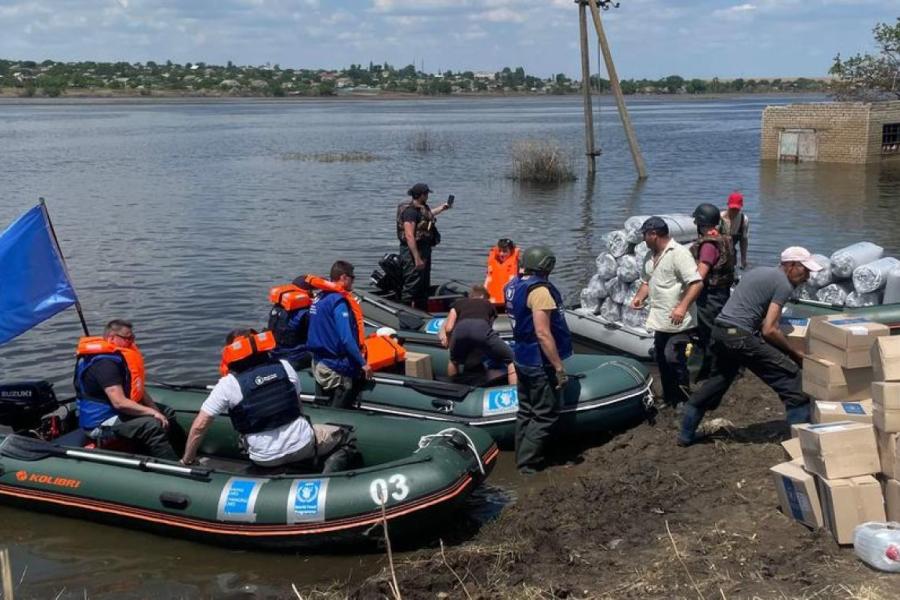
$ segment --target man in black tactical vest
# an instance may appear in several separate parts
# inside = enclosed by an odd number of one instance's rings
[[[432,248],[440,243],[440,234],[436,227],[436,215],[450,208],[449,204],[445,204],[433,210],[427,205],[428,196],[431,191],[427,184],[417,183],[409,189],[407,193],[411,200],[400,203],[396,211],[396,231],[399,242],[403,279],[400,302],[425,309],[430,288],[431,263]]]

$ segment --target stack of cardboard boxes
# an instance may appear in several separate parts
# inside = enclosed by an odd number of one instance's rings
[[[793,438],[784,444],[791,461],[771,468],[783,512],[810,527],[827,527],[839,544],[852,544],[855,525],[868,521],[900,520],[900,429],[900,336],[893,339],[887,326],[864,319],[837,315],[812,318],[799,333],[786,332],[798,349],[808,351],[803,367],[803,389],[813,400],[813,423],[792,427]],[[797,339],[806,336],[804,345]]]

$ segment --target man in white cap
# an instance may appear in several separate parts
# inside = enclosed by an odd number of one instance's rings
[[[717,318],[712,332],[713,346],[717,361],[710,377],[703,386],[694,392],[686,405],[678,440],[679,445],[687,446],[695,442],[695,432],[705,413],[717,407],[742,367],[746,367],[774,390],[785,405],[787,422],[791,424],[808,422],[810,415],[809,398],[802,392],[801,377],[802,354],[793,349],[779,327],[782,308],[795,288],[808,280],[810,273],[818,271],[822,268],[804,247],[790,247],[781,252],[781,264],[777,267],[758,267],[749,271],[741,280]]]

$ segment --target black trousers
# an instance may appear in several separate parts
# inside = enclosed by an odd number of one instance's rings
[[[697,377],[698,380],[709,378],[715,359],[715,354],[712,350],[712,331],[715,326],[715,321],[730,296],[730,288],[708,288],[704,287],[696,301],[698,322],[697,329],[698,346],[701,351],[702,361]]]
[[[556,389],[557,381],[553,367],[532,367],[515,364],[518,379],[517,390],[519,404],[516,422],[515,441],[516,467],[543,468],[547,458],[547,446],[559,419],[559,409],[561,398],[561,391]]]
[[[120,422],[110,428],[112,433],[116,436],[130,441],[137,445],[139,450],[153,457],[175,461],[179,460],[184,450],[186,435],[182,427],[176,422],[174,410],[163,404],[157,404],[158,409],[168,419],[168,431],[163,427],[161,423],[151,416],[120,416]]]
[[[713,340],[712,349],[716,356],[716,365],[709,379],[691,397],[689,403],[702,411],[712,410],[718,407],[723,397],[733,382],[741,367],[746,367],[776,392],[788,411],[809,405],[809,399],[802,391],[801,369],[793,360],[780,350],[768,344],[758,335],[751,334],[736,328],[717,325],[713,330],[712,335]]]
[[[432,247],[426,243],[419,243],[418,248],[420,256],[425,263],[425,268],[421,270],[415,269],[415,261],[409,248],[405,245],[400,246],[400,257],[402,269],[403,281],[400,297],[402,303],[423,309],[427,308],[427,300],[429,296],[431,284],[431,263]]]
[[[686,352],[688,344],[692,342],[695,335],[695,329],[672,333],[656,331],[654,335],[654,351],[657,364],[659,369],[664,401],[666,405],[675,406],[688,400],[690,393],[690,386]]]

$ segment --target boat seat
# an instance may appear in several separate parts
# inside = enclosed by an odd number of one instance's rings
[[[493,370],[476,370],[474,371],[465,371],[456,376],[437,375],[433,378],[437,381],[475,387],[488,387],[508,385],[507,371]]]
[[[53,442],[57,445],[71,447],[84,447],[89,443],[93,442],[81,428],[77,428],[56,438]]]

